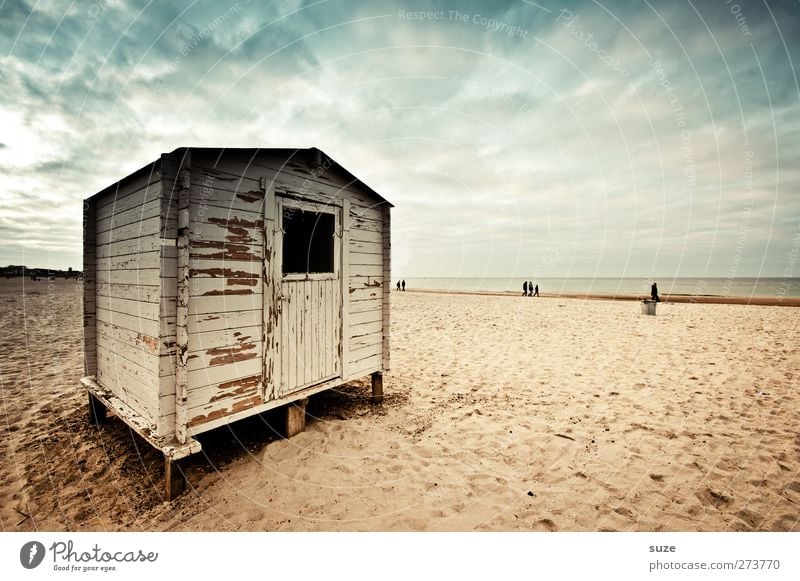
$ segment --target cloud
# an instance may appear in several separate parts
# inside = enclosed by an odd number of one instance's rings
[[[99,1],[93,4],[5,2],[0,8],[0,116],[5,131],[0,156],[3,175],[0,265],[23,252],[31,264],[53,261],[63,268],[80,261],[80,200],[158,156],[181,145],[282,147],[318,145],[394,203],[394,265],[406,275],[520,276],[545,263],[551,275],[727,275],[733,255],[742,274],[782,274],[800,223],[798,81],[800,8],[787,3],[772,7],[743,3],[739,20],[724,3],[692,6],[621,2],[602,7],[591,2],[552,3],[459,3],[457,8],[417,2],[379,2],[352,6],[339,2],[250,3],[240,2],[124,3]]]

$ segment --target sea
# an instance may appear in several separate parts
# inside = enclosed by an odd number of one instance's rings
[[[749,297],[796,298],[800,297],[800,278],[686,278],[682,277],[646,278],[554,278],[533,279],[533,284],[538,284],[540,293],[617,294],[649,295],[651,283],[656,282],[660,294],[668,294],[694,296],[726,296]],[[476,278],[406,278],[406,289],[511,292],[522,292],[524,279],[514,277]]]

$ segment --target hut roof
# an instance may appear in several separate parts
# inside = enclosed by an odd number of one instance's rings
[[[235,148],[213,147],[181,147],[171,151],[172,155],[182,155],[191,151],[222,155],[226,152],[231,152],[253,157],[260,152],[266,152],[281,157],[286,157],[290,159],[295,156],[302,157],[318,154],[329,161],[332,167],[363,187],[373,196],[381,202],[393,207],[391,203],[369,186],[321,150],[315,147],[307,148]],[[121,184],[135,177],[154,171],[161,159],[149,163],[89,197],[91,199],[102,195],[111,191]]]

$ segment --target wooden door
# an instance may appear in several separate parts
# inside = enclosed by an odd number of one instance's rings
[[[278,318],[275,331],[278,335],[275,371],[275,397],[283,397],[301,389],[341,376],[342,291],[341,280],[341,209],[335,206],[308,202],[277,196],[276,200],[275,259],[276,283],[278,287]]]

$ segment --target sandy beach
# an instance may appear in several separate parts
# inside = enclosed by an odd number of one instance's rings
[[[204,451],[185,464],[190,490],[171,505],[160,501],[163,458],[114,417],[101,430],[86,423],[86,396],[78,381],[82,374],[81,288],[75,281],[0,280],[0,387],[2,391],[2,470],[0,474],[0,514],[4,531],[58,530],[387,531],[683,531],[800,531],[800,340],[800,309],[769,306],[667,302],[659,305],[657,317],[643,316],[636,302],[408,292],[392,294],[392,368],[385,378],[386,401],[381,407],[370,405],[367,382],[312,397],[306,432],[286,441],[275,436],[276,412],[200,436]]]

